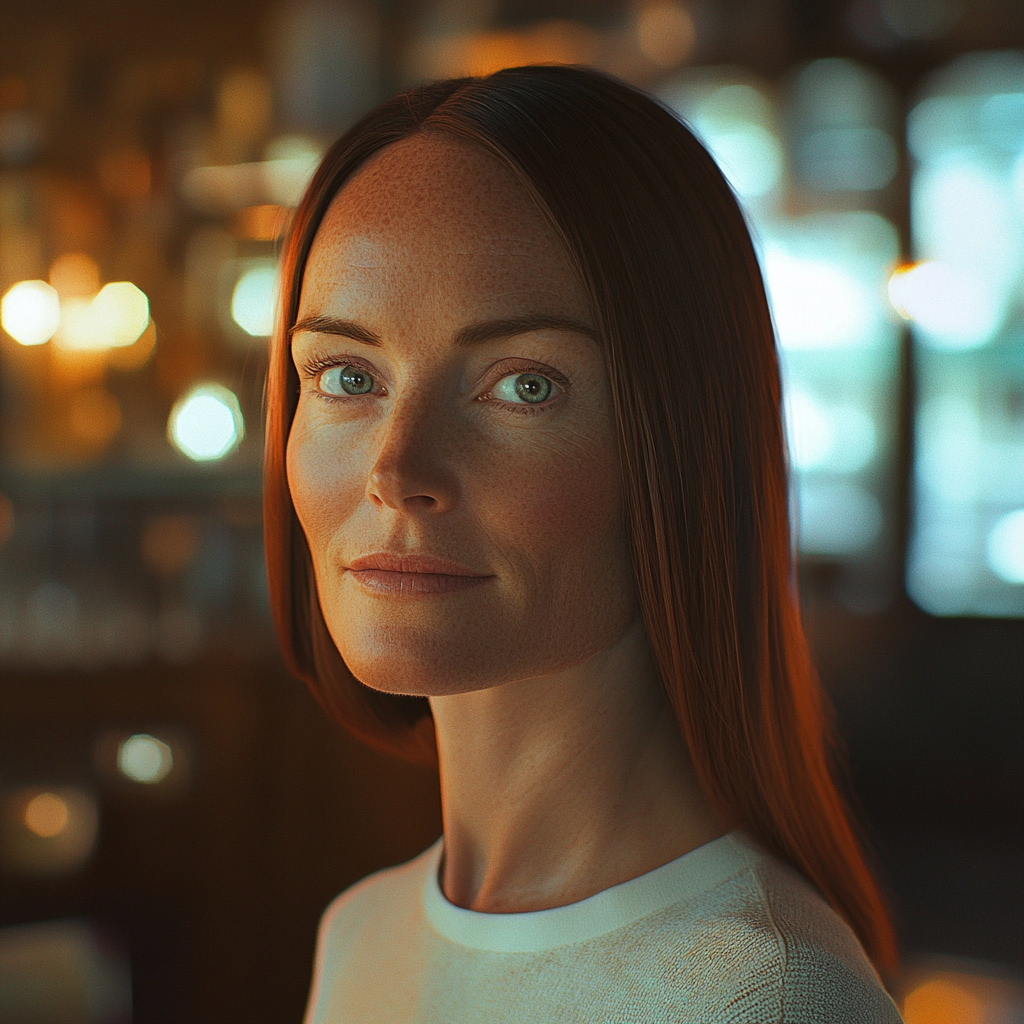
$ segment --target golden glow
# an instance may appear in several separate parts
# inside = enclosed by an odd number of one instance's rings
[[[95,260],[86,254],[79,252],[69,252],[58,257],[51,266],[49,275],[50,283],[58,292],[62,300],[69,298],[91,298],[98,291],[100,284],[99,268]]]
[[[120,405],[113,395],[99,387],[91,387],[80,391],[71,398],[69,406],[69,423],[71,431],[76,439],[90,446],[102,446],[108,443],[120,429],[122,421]]]
[[[240,238],[257,241],[274,241],[282,235],[287,221],[288,210],[279,204],[262,204],[243,208],[238,211],[233,221],[234,233]]]
[[[95,797],[89,792],[77,787],[46,789],[35,787],[12,792],[4,802],[3,815],[14,828],[0,829],[0,859],[6,869],[39,876],[60,874],[76,869],[90,856],[95,846],[98,828],[98,815]]]
[[[147,296],[133,284],[127,281],[107,283],[99,292],[93,301],[96,313],[109,327],[113,341],[112,347],[123,347],[131,345],[141,337],[149,322],[149,304]]]
[[[217,95],[217,107],[216,112],[218,133],[224,138],[233,142],[250,143],[261,138],[270,126],[273,112],[271,86],[267,79],[256,71],[237,69],[227,74],[220,84]]]
[[[984,1024],[986,1013],[985,1004],[980,998],[963,987],[947,979],[939,978],[924,982],[907,995],[904,1002],[903,1015],[905,1024]]]
[[[61,834],[67,828],[70,816],[68,805],[60,796],[50,792],[42,792],[35,796],[26,804],[23,818],[26,828],[40,838],[53,838]]]
[[[670,2],[656,2],[643,7],[637,17],[636,29],[639,48],[653,63],[666,68],[677,66],[689,55],[694,45],[696,37],[693,21],[686,9],[678,4]]]
[[[564,20],[551,20],[517,31],[478,32],[439,40],[417,55],[418,70],[427,77],[441,77],[469,75],[488,75],[503,68],[534,64],[588,63],[595,57],[598,44],[596,34],[581,23]]]
[[[117,370],[128,371],[138,369],[146,363],[154,351],[157,335],[156,325],[151,319],[145,330],[133,344],[122,347],[110,349],[106,355],[106,364]]]
[[[152,181],[151,163],[147,153],[135,147],[109,151],[98,160],[97,169],[100,180],[107,192],[116,198],[126,200],[135,200],[143,198],[150,193]]]
[[[78,296],[69,297],[62,302],[62,324],[54,340],[59,347],[71,350],[103,350],[131,346],[141,337],[149,323],[149,305],[147,296],[131,282],[114,282],[106,285],[90,298]]]
[[[20,281],[7,291],[0,304],[0,322],[7,333],[22,346],[33,346],[43,344],[51,338],[60,327],[61,315],[58,292],[43,280]]]

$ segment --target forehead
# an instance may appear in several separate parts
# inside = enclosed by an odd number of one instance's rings
[[[335,197],[315,237],[306,268],[302,305],[327,303],[340,292],[364,291],[369,285],[399,287],[411,281],[417,290],[454,289],[464,296],[528,291],[535,299],[581,316],[585,313],[581,292],[557,234],[513,172],[496,158],[474,145],[441,135],[425,133],[386,147],[363,166]]]

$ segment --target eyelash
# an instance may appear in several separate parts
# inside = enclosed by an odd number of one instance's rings
[[[570,382],[561,374],[547,366],[516,360],[514,367],[502,367],[500,363],[494,370],[496,374],[487,392],[476,399],[478,401],[495,401],[489,397],[496,385],[504,378],[515,374],[534,373],[549,378],[565,393],[571,386]],[[356,357],[330,358],[315,358],[303,364],[301,373],[306,379],[315,381],[318,376],[326,370],[339,366],[354,366],[365,370],[373,376],[375,372],[367,363]],[[537,405],[502,403],[503,410],[515,415],[538,415],[548,411],[553,403],[545,403]],[[350,400],[334,395],[329,395],[314,387],[313,394],[320,399],[331,403]]]
[[[376,377],[376,371],[368,364],[357,357],[329,358],[324,357],[310,360],[302,365],[302,377],[315,383],[320,374],[329,369],[340,366],[353,366],[364,370],[372,376]],[[364,396],[348,396],[344,399],[340,396],[327,394],[314,385],[312,393],[321,400],[330,403],[349,400],[354,397],[366,397]]]
[[[544,365],[521,360],[510,360],[507,366],[500,364],[495,368],[493,380],[487,392],[479,397],[477,401],[501,401],[489,398],[495,387],[505,377],[521,374],[534,373],[547,378],[556,384],[563,393],[571,388],[570,382],[558,372]],[[531,416],[544,414],[550,410],[554,402],[546,402],[538,405],[502,403],[501,407],[510,414]]]

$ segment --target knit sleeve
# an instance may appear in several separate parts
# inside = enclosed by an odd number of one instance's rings
[[[806,882],[791,875],[773,872],[771,879],[755,877],[760,907],[750,915],[751,937],[757,936],[746,956],[738,960],[730,999],[720,1018],[733,1024],[902,1024],[900,1015],[852,931]]]
[[[900,1024],[901,1018],[893,1002],[876,980],[866,978],[856,966],[818,950],[807,950],[788,956],[784,972],[751,971],[734,989],[734,996],[723,1010],[722,1021],[731,1024]]]

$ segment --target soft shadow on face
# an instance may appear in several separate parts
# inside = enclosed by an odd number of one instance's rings
[[[577,666],[616,641],[638,614],[620,498],[618,459],[610,389],[588,304],[554,232],[509,169],[476,147],[438,135],[423,134],[390,146],[365,165],[335,198],[316,236],[306,268],[292,351],[302,387],[286,455],[293,504],[310,546],[323,616],[344,660],[359,681],[385,692],[438,696],[481,689]]]

